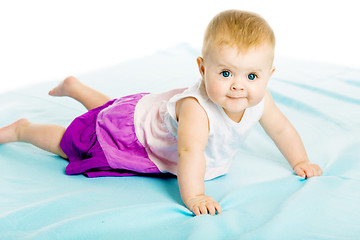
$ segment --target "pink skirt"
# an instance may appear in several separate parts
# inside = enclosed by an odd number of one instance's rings
[[[130,176],[144,174],[154,174],[161,173],[154,163],[149,158],[145,149],[136,137],[134,125],[134,113],[136,104],[145,94],[141,93],[124,97],[117,100],[112,100],[102,106],[91,110],[75,119],[66,130],[60,143],[60,147],[69,159],[69,163],[65,171],[67,175],[82,174],[88,177],[117,176]],[[123,161],[123,169],[115,169],[110,167],[103,150],[98,141],[96,130],[96,123],[99,112],[112,105],[115,101],[122,106],[123,117],[118,126],[125,135],[121,138],[122,144],[127,147],[118,151],[126,151],[126,154],[123,152],[119,155],[125,156],[119,161]]]

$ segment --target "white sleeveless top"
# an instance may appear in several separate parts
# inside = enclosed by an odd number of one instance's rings
[[[187,97],[194,97],[199,102],[206,112],[209,119],[210,128],[207,145],[204,151],[206,162],[205,180],[212,179],[222,175],[226,174],[236,153],[254,125],[258,122],[262,115],[264,108],[264,99],[258,104],[252,107],[246,109],[241,121],[237,123],[231,120],[226,114],[222,108],[214,103],[208,98],[203,81],[199,80],[193,87],[186,89],[177,89],[167,92],[159,94],[150,94],[143,97],[137,104],[134,117],[136,134],[139,140],[145,148],[149,157],[162,172],[169,172],[176,175],[177,171],[178,154],[177,149],[177,130],[178,124],[175,110],[176,102]]]

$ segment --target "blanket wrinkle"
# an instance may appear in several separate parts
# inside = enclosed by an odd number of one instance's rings
[[[241,188],[235,189],[222,198],[220,202],[223,206],[223,211],[225,212],[229,209],[240,209],[238,214],[243,214],[243,217],[247,219],[252,218],[254,214],[258,214],[260,218],[257,224],[249,228],[239,236],[241,236],[255,232],[265,226],[274,219],[277,215],[282,213],[282,209],[286,207],[288,201],[292,201],[292,198],[296,198],[296,194],[301,194],[301,189],[308,183],[301,178],[302,177],[295,176],[287,177],[270,181],[255,183]],[[271,208],[270,213],[262,212],[260,213],[256,211],[253,213],[246,207],[251,204],[251,199],[256,198],[267,199],[266,205]],[[281,191],[273,194],[271,186],[280,186]],[[256,195],[250,195],[246,192],[252,192],[256,189]],[[291,186],[290,183],[296,183],[297,187]]]
[[[78,191],[66,193],[52,197],[48,198],[38,201],[26,204],[20,207],[18,207],[6,212],[0,213],[0,218],[4,218],[9,216],[12,215],[21,215],[22,210],[23,211],[26,211],[30,209],[45,205],[46,204],[62,200],[65,198],[74,197],[75,194],[81,194],[87,191],[85,190],[81,191],[81,190]],[[33,191],[28,191],[31,193],[36,193]]]
[[[360,99],[356,99],[342,94],[338,93],[340,91],[335,92],[327,90],[323,88],[317,87],[312,86],[308,84],[293,82],[287,80],[279,79],[278,77],[277,81],[278,81],[291,85],[308,90],[309,91],[315,92],[316,94],[320,94],[334,99],[339,100],[346,102],[355,104],[360,105]]]
[[[270,90],[272,91],[270,91],[275,102],[278,102],[282,104],[306,113],[320,118],[325,121],[328,121],[334,124],[340,128],[343,124],[332,117],[303,102],[299,100],[294,99],[278,92],[279,91]]]

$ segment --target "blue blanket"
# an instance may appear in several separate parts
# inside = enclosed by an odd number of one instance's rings
[[[65,174],[66,160],[25,143],[0,144],[0,239],[190,239],[327,239],[360,239],[360,70],[320,63],[304,62],[276,58],[276,71],[269,84],[269,89],[279,107],[296,127],[304,142],[310,159],[321,166],[324,172],[323,176],[305,180],[295,175],[291,168],[260,126],[256,126],[234,160],[228,174],[205,183],[207,194],[212,196],[222,205],[223,213],[216,216],[205,215],[194,217],[181,201],[176,177],[167,176],[155,178],[145,177],[113,177],[89,179],[81,175],[69,176]],[[200,52],[184,44],[141,59],[129,61],[110,68],[78,76],[83,82],[115,98],[138,92],[160,92],[175,88],[190,86],[200,77],[195,60]],[[82,105],[68,98],[49,97],[47,91],[59,82],[50,82],[6,93],[0,94],[0,126],[6,125],[21,117],[40,123],[53,123],[66,126],[77,116],[85,112]]]

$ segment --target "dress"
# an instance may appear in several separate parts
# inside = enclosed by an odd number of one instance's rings
[[[204,152],[206,162],[205,181],[226,174],[234,156],[251,129],[259,120],[263,112],[264,104],[264,99],[256,106],[246,109],[243,117],[240,123],[235,123],[227,116],[222,108],[214,103],[208,98],[202,81],[200,80],[193,86],[187,89],[176,89],[158,94],[136,94],[114,100],[75,119],[66,131],[60,145],[65,154],[69,157],[70,162],[66,170],[66,174],[84,174],[90,177],[103,176],[122,176],[153,173],[171,173],[176,175],[178,158],[177,145],[177,123],[175,111],[176,101],[186,97],[195,97],[205,110],[209,118],[210,128],[208,143]]]
[[[128,176],[152,173],[161,173],[158,169],[148,158],[145,150],[142,145],[138,142],[134,130],[133,119],[135,107],[137,103],[145,94],[141,93],[112,100],[102,106],[91,110],[75,119],[66,130],[60,143],[60,147],[67,156],[69,161],[65,171],[67,175],[79,174],[83,174],[88,177],[115,176]],[[121,161],[125,167],[120,168],[116,168],[110,166],[102,146],[100,144],[96,130],[97,125],[107,124],[109,129],[113,130],[113,134],[117,134],[116,129],[111,129],[115,123],[118,129],[122,129],[122,139],[126,144],[118,146],[118,152],[122,157]],[[98,121],[99,117],[103,115],[104,110],[114,110],[114,108],[121,110],[121,116],[110,122]],[[134,164],[138,166],[134,168]],[[105,152],[107,150],[105,145]]]

